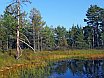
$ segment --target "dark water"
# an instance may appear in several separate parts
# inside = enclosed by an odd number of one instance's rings
[[[53,66],[51,66],[50,74],[51,75],[47,77],[50,78],[104,78],[104,60],[68,60],[66,61],[61,61],[53,64]]]
[[[45,67],[39,68],[32,68],[32,70],[23,70],[19,76],[19,78],[104,78],[104,60],[64,60],[66,61],[62,61],[50,64],[50,66],[43,68]],[[14,78],[14,76],[12,77]]]

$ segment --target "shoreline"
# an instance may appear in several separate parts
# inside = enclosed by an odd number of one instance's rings
[[[23,57],[20,58],[22,59],[17,60],[13,60],[16,62],[11,64],[12,65],[5,65],[1,67],[0,72],[1,74],[2,72],[1,76],[5,77],[4,76],[11,73],[12,71],[17,72],[17,70],[21,70],[26,69],[24,68],[30,69],[34,67],[36,68],[39,67],[39,68],[42,67],[46,67],[50,63],[62,60],[71,59],[86,60],[98,60],[96,59],[100,60],[102,59],[103,61],[104,57],[104,53],[103,50],[86,50],[88,51],[80,50],[75,50],[71,51],[56,51],[48,52],[50,51],[43,52],[39,52],[35,54],[27,52]],[[26,62],[23,62],[20,60],[24,59],[24,57]],[[11,63],[11,62],[12,61],[8,62]],[[29,56],[26,56],[27,55]]]

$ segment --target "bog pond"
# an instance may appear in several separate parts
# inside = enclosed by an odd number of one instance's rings
[[[30,70],[25,70],[21,72],[20,77],[21,78],[104,78],[104,60],[67,60],[63,61],[59,61],[51,64],[47,67],[35,68],[34,70],[34,68]]]

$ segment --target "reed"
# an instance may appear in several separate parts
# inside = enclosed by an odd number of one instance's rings
[[[43,68],[48,66],[49,65],[53,62],[54,62],[67,59],[104,59],[104,51],[102,50],[76,50],[60,51],[47,51],[34,53],[31,51],[29,49],[27,53],[27,50],[23,52],[23,56],[18,60],[15,60],[13,55],[9,55],[9,51],[8,53],[2,53],[1,51],[0,58],[0,78],[20,78],[19,75],[20,76],[22,76],[21,78],[24,77],[25,78],[29,78],[28,77],[27,75],[26,77],[24,76],[26,73],[29,75],[29,73],[27,73],[30,72],[33,74],[31,75],[36,76],[36,73],[37,73],[40,74],[44,73],[45,70]],[[12,54],[14,54],[15,51],[14,50]],[[38,67],[39,71],[37,70],[35,70],[36,69],[37,69]],[[36,72],[34,73],[32,73],[33,71]],[[34,67],[34,70],[32,70],[30,69],[33,69]],[[25,72],[27,71],[27,70],[29,71],[28,72]],[[40,76],[38,77],[40,78]]]

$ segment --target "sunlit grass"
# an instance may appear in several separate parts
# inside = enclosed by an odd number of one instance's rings
[[[22,71],[28,69],[30,69],[34,67],[38,68],[42,67],[46,67],[48,65],[52,62],[61,60],[70,59],[104,59],[104,51],[102,50],[75,50],[59,51],[48,51],[33,53],[33,52],[29,50],[25,50],[19,60],[17,60],[14,58],[15,52],[15,50],[11,52],[11,55],[9,52],[5,52],[5,53],[0,52],[0,76],[12,76],[9,78],[12,78],[13,73],[15,76],[15,73],[17,73],[19,74],[21,69]],[[17,74],[16,74],[15,78],[16,78],[17,75],[17,78],[18,78]]]

